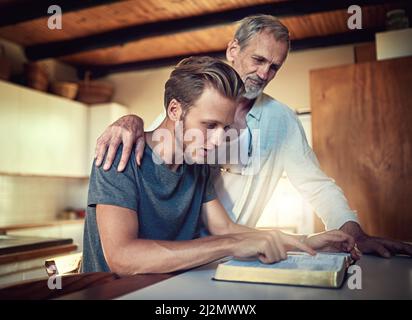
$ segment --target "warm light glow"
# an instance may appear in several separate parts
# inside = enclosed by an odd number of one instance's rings
[[[300,233],[309,233],[313,232],[313,220],[312,211],[309,205],[304,200],[298,191],[295,189],[286,176],[283,176],[280,180],[272,197],[265,209],[256,227],[278,227],[290,231]]]

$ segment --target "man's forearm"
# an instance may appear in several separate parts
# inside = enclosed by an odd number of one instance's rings
[[[111,257],[106,257],[109,265],[113,272],[125,275],[129,275],[141,273],[166,273],[178,270],[191,268],[231,255],[234,240],[229,235],[225,236],[211,236],[198,239],[183,241],[165,241],[140,239],[132,240],[120,249]]]
[[[228,229],[228,233],[234,234],[239,233],[251,232],[255,232],[258,230],[262,230],[260,231],[267,230],[275,230],[280,231],[276,228],[253,228],[242,225],[236,223],[232,223],[229,227]],[[300,242],[303,243],[308,237],[308,235],[298,234],[289,234],[288,232],[288,235],[294,238]],[[285,246],[286,251],[300,251],[300,249],[295,246]]]
[[[226,234],[232,234],[250,232],[255,232],[258,230],[254,228],[253,228],[233,222],[234,223],[229,224],[225,233]]]

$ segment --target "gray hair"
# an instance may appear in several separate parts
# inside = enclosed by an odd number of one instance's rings
[[[289,49],[290,47],[290,38],[289,31],[285,25],[280,22],[280,20],[270,15],[259,14],[246,17],[240,21],[240,25],[235,34],[235,38],[238,42],[241,49],[245,47],[253,36],[263,31],[267,31],[272,34],[277,41],[287,42]]]

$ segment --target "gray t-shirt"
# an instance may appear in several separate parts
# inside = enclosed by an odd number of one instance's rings
[[[111,272],[104,256],[96,220],[96,204],[103,204],[112,205],[130,209],[136,212],[139,224],[138,238],[158,240],[189,240],[199,237],[201,225],[200,213],[202,204],[216,198],[215,190],[209,175],[210,171],[209,166],[196,164],[190,165],[183,163],[175,173],[163,164],[156,164],[152,158],[153,152],[150,147],[146,145],[140,167],[136,165],[134,151],[125,169],[122,173],[117,172],[117,167],[120,161],[122,145],[119,149],[110,170],[104,171],[101,167],[97,168],[93,163],[89,187],[87,213],[85,222],[83,260],[82,272]],[[119,219],[123,218],[119,214]]]

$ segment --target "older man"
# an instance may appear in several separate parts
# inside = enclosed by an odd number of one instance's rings
[[[327,230],[339,229],[354,237],[360,250],[364,253],[374,253],[387,258],[396,253],[412,255],[412,245],[376,237],[371,237],[364,232],[359,224],[356,213],[350,209],[341,189],[320,170],[315,154],[309,146],[300,122],[290,108],[269,96],[263,94],[263,90],[274,77],[285,61],[290,47],[289,30],[276,18],[266,15],[258,15],[245,18],[236,32],[234,38],[228,45],[226,53],[227,59],[239,74],[244,82],[246,90],[245,98],[237,107],[233,127],[238,130],[240,147],[247,150],[250,157],[258,152],[260,168],[251,175],[247,173],[252,165],[252,161],[247,161],[240,165],[229,165],[221,166],[220,171],[215,177],[214,182],[218,197],[234,221],[253,227],[257,222],[275,189],[283,171],[285,171],[293,185],[312,206],[324,223]],[[130,155],[133,144],[136,142],[136,161],[139,163],[143,148],[143,121],[136,116],[130,115],[120,119],[110,126],[98,140],[96,151],[96,165],[100,166],[108,148],[108,152],[104,166],[106,171],[112,164],[116,150],[120,143],[124,145],[122,157],[117,170],[122,171]],[[258,131],[259,139],[255,138]]]

